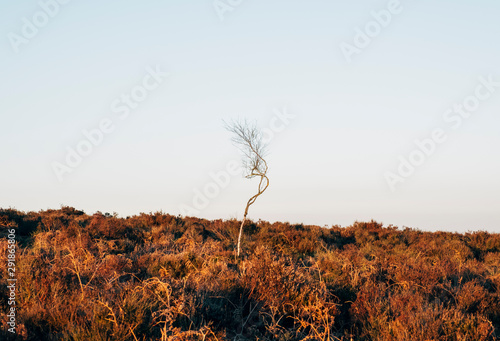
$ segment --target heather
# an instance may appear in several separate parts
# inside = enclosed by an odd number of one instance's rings
[[[16,255],[17,292],[16,296],[17,324],[15,337],[7,331],[5,314],[8,310],[7,268],[2,266],[0,272],[0,308],[2,319],[1,340],[340,340],[497,340],[500,333],[500,235],[480,231],[471,233],[425,232],[416,229],[385,226],[376,222],[359,222],[347,227],[323,227],[247,220],[243,230],[240,258],[235,253],[241,220],[208,220],[170,215],[160,212],[121,218],[115,215],[98,213],[90,215],[68,206],[57,210],[22,212],[12,209],[0,209],[0,257],[3,265],[7,263],[7,229],[15,229],[18,249]]]

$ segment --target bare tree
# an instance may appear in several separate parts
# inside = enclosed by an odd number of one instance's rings
[[[245,224],[249,208],[256,200],[267,188],[269,185],[269,180],[267,176],[268,166],[264,159],[266,146],[262,139],[262,135],[256,126],[248,123],[247,121],[239,122],[235,121],[230,124],[226,124],[226,129],[234,134],[232,141],[244,154],[243,165],[246,172],[245,177],[249,179],[256,177],[260,178],[257,195],[256,194],[249,199],[246,205],[242,223],[241,224],[238,237],[237,252],[238,258],[240,255],[241,238],[244,224]]]

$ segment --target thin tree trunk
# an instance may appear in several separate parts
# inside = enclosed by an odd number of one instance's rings
[[[244,224],[246,221],[246,216],[247,218],[249,208],[262,193],[266,190],[269,185],[269,180],[265,174],[261,174],[261,179],[259,184],[258,193],[249,199],[246,206],[243,220],[241,224],[239,233],[237,249],[237,255],[239,258],[240,254],[240,246],[242,233]],[[266,180],[266,184],[264,188],[261,187],[264,179]]]
[[[242,234],[243,227],[246,220],[246,215],[245,215],[241,224],[239,234],[237,248],[237,255],[239,258],[240,254],[240,246]]]

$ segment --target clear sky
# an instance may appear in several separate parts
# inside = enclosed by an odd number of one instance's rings
[[[115,1],[78,0],[0,1],[0,123],[0,207],[11,207],[26,211],[71,206],[90,212],[116,212],[121,216],[161,210],[173,214],[191,214],[211,219],[242,218],[245,203],[254,193],[257,183],[225,169],[241,159],[222,121],[247,118],[274,134],[269,140],[270,189],[251,207],[248,218],[320,225],[345,224],[373,219],[383,223],[424,229],[457,231],[484,230],[500,232],[500,43],[500,2],[491,0],[459,1],[341,1],[187,0]],[[219,183],[212,179],[218,173]]]

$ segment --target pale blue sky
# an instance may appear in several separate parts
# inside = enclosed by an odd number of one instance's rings
[[[370,12],[387,9],[389,1],[281,1],[245,0],[220,20],[211,0],[130,1],[106,2],[74,0],[60,6],[56,14],[15,52],[9,39],[11,33],[22,35],[23,17],[31,21],[48,1],[0,2],[0,76],[0,110],[2,130],[0,137],[0,207],[14,207],[21,210],[36,210],[71,205],[90,213],[98,210],[126,215],[159,210],[173,214],[181,214],[181,205],[193,205],[194,189],[202,189],[212,181],[209,173],[222,171],[230,161],[240,159],[221,120],[246,117],[267,128],[275,110],[285,108],[296,118],[270,142],[268,159],[271,184],[267,192],[252,206],[248,218],[325,225],[348,225],[356,221],[373,219],[388,224],[432,230],[479,230],[500,231],[500,133],[500,88],[455,130],[443,120],[443,113],[473,94],[481,77],[500,81],[500,2],[491,0],[467,1],[401,1],[402,10],[349,64],[339,47],[342,42],[352,44],[357,30],[374,20]],[[208,218],[241,218],[246,201],[253,193],[257,183],[236,176],[196,215]],[[392,192],[383,174],[396,171],[400,156],[407,157],[415,148],[414,140],[427,138],[436,127],[445,130],[448,139]],[[103,119],[110,119],[115,129],[60,183],[51,166],[53,162],[64,163],[68,147],[75,148],[84,137],[81,131],[95,129]],[[158,67],[171,74],[123,121],[111,109],[111,104],[143,81],[148,69]]]

